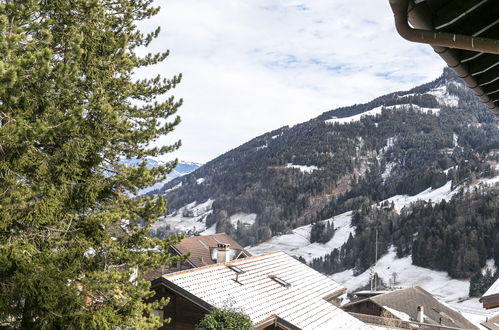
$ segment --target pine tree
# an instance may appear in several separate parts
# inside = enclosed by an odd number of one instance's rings
[[[250,318],[246,315],[240,312],[229,309],[214,309],[209,313],[205,315],[205,316],[197,326],[196,329],[199,330],[230,330],[234,329],[241,330],[250,330],[254,328]]]
[[[173,239],[161,241],[149,238],[149,225],[165,212],[165,201],[159,197],[136,197],[137,191],[163,179],[176,163],[148,170],[144,163],[134,169],[119,163],[119,158],[155,156],[177,149],[181,142],[159,148],[149,148],[150,142],[171,131],[180,121],[175,114],[182,101],[164,97],[180,80],[180,75],[167,80],[159,76],[150,79],[136,80],[132,74],[136,69],[156,64],[164,60],[169,53],[149,54],[142,57],[136,55],[136,49],[147,47],[158,35],[159,29],[147,34],[140,33],[135,24],[156,14],[159,9],[151,6],[153,0],[54,0],[46,1],[24,0],[0,0],[0,320],[0,325],[15,329],[72,329],[155,328],[159,321],[145,316],[153,306],[142,302],[150,293],[148,283],[140,279],[140,273],[151,267],[172,261],[166,250]]]

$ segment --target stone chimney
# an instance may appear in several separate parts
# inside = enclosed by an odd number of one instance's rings
[[[420,305],[417,308],[417,322],[423,323],[424,321],[424,306]]]
[[[220,243],[218,243],[217,248],[217,263],[224,263],[230,261],[230,244]]]

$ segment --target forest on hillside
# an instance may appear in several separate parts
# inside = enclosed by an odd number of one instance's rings
[[[418,266],[447,272],[452,278],[473,278],[471,292],[473,294],[482,293],[488,286],[477,287],[476,283],[485,279],[481,271],[488,259],[499,260],[499,186],[478,185],[471,188],[463,188],[449,201],[442,200],[441,202],[421,201],[403,209],[400,213],[394,212],[393,205],[387,202],[372,205],[370,200],[365,200],[361,207],[353,213],[352,222],[356,231],[340,249],[335,249],[323,257],[313,259],[310,265],[317,270],[327,274],[331,274],[353,268],[356,275],[362,273],[375,262],[375,236],[378,232],[378,255],[385,254],[390,246],[395,246],[398,258],[412,255],[412,263]],[[489,286],[492,279],[494,274],[489,274]]]
[[[358,207],[365,197],[377,202],[397,194],[415,194],[428,188],[441,186],[451,179],[458,184],[468,179],[490,175],[490,163],[498,157],[489,151],[499,148],[499,131],[494,116],[464,87],[450,71],[446,70],[443,76],[431,83],[420,86],[409,91],[390,94],[379,98],[367,104],[334,110],[309,121],[290,128],[284,127],[256,138],[206,164],[191,175],[175,179],[156,193],[166,192],[170,210],[176,210],[190,202],[200,203],[214,198],[213,212],[207,219],[207,227],[217,222],[217,231],[226,231],[245,246],[264,241],[275,235]],[[380,115],[364,117],[359,121],[344,125],[326,123],[324,119],[357,113],[381,104],[388,105],[413,103],[406,109],[384,109]],[[424,93],[442,84],[446,86],[449,93],[459,99],[459,107],[441,106],[432,95]],[[229,222],[229,216],[239,212],[258,214],[254,226],[237,228]],[[299,169],[287,167],[287,163],[319,168],[311,173],[303,173]],[[441,109],[438,114],[418,111],[416,106]],[[181,182],[183,186],[173,191],[167,191]],[[201,185],[196,182],[199,178],[205,179]],[[456,166],[458,171],[445,171]]]
[[[486,231],[497,233],[497,225],[490,214],[497,215],[497,209],[493,202],[482,206],[480,198],[494,193],[484,189],[474,193],[464,192],[448,203],[423,203],[399,214],[390,209],[390,205],[371,207],[394,195],[414,195],[428,188],[438,188],[451,181],[452,188],[465,187],[479,179],[497,176],[496,165],[499,160],[499,134],[498,121],[457,78],[450,70],[446,69],[441,77],[431,82],[408,91],[389,94],[364,104],[333,110],[307,122],[273,131],[256,138],[206,164],[190,175],[175,179],[156,192],[166,194],[170,210],[174,211],[192,202],[200,203],[213,198],[212,213],[206,217],[206,227],[216,224],[216,232],[226,232],[245,246],[259,243],[303,225],[312,224],[312,241],[325,242],[334,235],[334,228],[323,227],[320,221],[351,210],[355,210],[356,235],[347,242],[344,249],[337,250],[312,263],[313,267],[326,273],[330,273],[353,267],[360,273],[372,263],[373,249],[366,242],[372,241],[374,224],[381,227],[382,246],[385,251],[390,244],[396,246],[399,257],[413,253],[414,264],[445,271],[456,278],[473,276],[488,258],[497,257],[497,240]],[[382,105],[380,113],[346,124],[327,120],[358,114]],[[255,223],[249,226],[235,225],[230,221],[230,216],[238,212],[258,214]],[[454,100],[454,104],[442,103],[435,95],[434,90],[445,90],[445,97]],[[314,170],[302,171],[294,165],[307,166]],[[453,256],[442,255],[444,249]],[[437,112],[420,109],[439,109]],[[462,205],[467,205],[467,210],[461,210]]]

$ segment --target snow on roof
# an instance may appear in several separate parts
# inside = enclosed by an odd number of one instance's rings
[[[492,285],[483,295],[483,297],[493,295],[495,295],[499,294],[499,279],[497,279]]]
[[[372,328],[325,300],[326,298],[343,293],[345,289],[337,283],[283,252],[275,252],[229,262],[224,264],[218,264],[175,273],[163,275],[166,285],[172,284],[186,291],[202,301],[218,308],[234,308],[247,314],[255,325],[272,318],[277,317],[301,329],[370,329]],[[227,266],[236,266],[245,273],[238,274]],[[271,275],[290,285],[285,287],[278,281],[272,279]]]
[[[406,321],[411,321],[411,317],[408,314],[386,306],[383,306],[384,310],[385,309],[395,316],[401,320]]]
[[[393,310],[407,315],[414,320],[417,319],[417,307],[420,305],[424,306],[425,323],[434,323],[441,324],[448,327],[456,327],[460,329],[477,329],[473,324],[468,321],[462,314],[443,303],[439,301],[428,292],[420,287],[416,286],[415,287],[407,288],[388,292],[383,294],[368,298],[371,301],[380,306],[391,308],[390,313]],[[406,317],[400,314],[392,313],[399,318],[402,316],[403,321]],[[362,301],[352,303],[352,304],[361,303]]]

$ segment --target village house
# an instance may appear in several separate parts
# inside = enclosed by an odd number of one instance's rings
[[[486,309],[490,309],[499,307],[499,279],[498,278],[492,285],[482,296],[479,301],[482,302],[484,308]]]
[[[189,257],[183,265],[182,264],[183,269],[194,268],[244,258],[251,256],[252,255],[241,246],[228,235],[224,233],[219,233],[211,235],[187,237],[178,243],[171,246],[171,255],[185,255],[189,253]],[[218,252],[222,250],[222,254]]]
[[[216,233],[218,234],[208,235],[187,237],[183,239],[177,244],[170,246],[169,253],[173,256],[179,256],[188,255],[187,259],[182,262],[178,262],[173,265],[169,265],[149,271],[144,277],[145,279],[152,280],[164,274],[178,271],[188,269],[244,258],[251,256],[251,254],[229,236],[224,233]]]
[[[373,329],[339,308],[339,299],[347,290],[328,277],[316,271],[292,257],[282,252],[274,252],[186,270],[174,273],[166,274],[152,281],[152,288],[156,295],[150,299],[170,298],[170,302],[163,310],[154,312],[162,319],[170,318],[171,322],[166,324],[160,329],[193,329],[208,312],[214,308],[230,308],[248,315],[256,329]]]
[[[417,325],[422,323],[424,329],[439,329],[444,327],[447,329],[478,329],[459,312],[440,302],[429,293],[420,287],[417,286],[383,293],[358,300],[342,306],[343,309],[367,323],[382,324],[396,328],[404,328],[411,329],[419,326]]]
[[[480,299],[485,309],[491,309],[499,307],[499,278],[492,285],[483,295]],[[494,316],[481,323],[485,328],[492,330],[499,330],[499,313]]]

